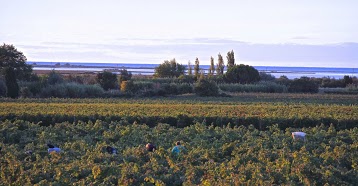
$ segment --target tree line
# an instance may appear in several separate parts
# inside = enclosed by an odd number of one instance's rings
[[[227,96],[226,92],[273,92],[277,93],[288,92],[309,92],[313,93],[318,92],[319,87],[347,87],[348,93],[353,93],[358,92],[357,86],[358,82],[357,78],[346,76],[342,79],[322,78],[313,78],[303,77],[291,80],[284,76],[277,78],[269,74],[257,71],[254,67],[247,65],[235,63],[235,55],[233,50],[226,53],[226,66],[223,57],[219,52],[216,65],[214,57],[210,56],[210,68],[205,72],[200,66],[200,61],[196,57],[194,65],[189,61],[186,66],[177,62],[175,58],[170,60],[166,60],[154,69],[155,73],[152,77],[133,77],[131,73],[125,69],[120,70],[118,75],[109,71],[105,71],[92,75],[87,74],[83,75],[78,74],[65,76],[55,71],[51,71],[48,75],[38,75],[32,71],[32,66],[26,63],[27,59],[23,53],[17,50],[15,46],[4,44],[0,46],[0,97],[9,97],[13,98],[22,97],[58,97],[71,98],[94,97],[149,96],[158,96],[194,93],[200,96],[218,96],[222,95]]]

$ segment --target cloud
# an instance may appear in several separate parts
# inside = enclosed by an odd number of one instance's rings
[[[330,66],[338,66],[344,63],[348,67],[358,66],[358,52],[358,43],[342,43],[323,45],[293,44],[270,44],[248,43],[229,39],[211,38],[171,39],[153,39],[137,38],[133,39],[119,38],[110,44],[96,43],[53,42],[44,42],[37,45],[20,45],[27,50],[25,54],[29,60],[38,61],[45,59],[60,61],[112,62],[119,63],[160,63],[168,59],[175,58],[181,63],[186,64],[189,60],[194,61],[197,56],[202,64],[208,64],[212,55],[216,61],[218,52],[225,56],[228,51],[234,50],[237,63],[249,61],[255,63],[259,63],[267,62],[267,65],[280,65],[284,64],[298,66],[321,66],[325,64],[330,64]],[[302,36],[295,38],[305,39]]]

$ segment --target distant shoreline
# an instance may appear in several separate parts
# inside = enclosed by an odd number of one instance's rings
[[[52,70],[59,71],[64,74],[95,74],[100,72],[106,70],[110,71],[114,73],[119,73],[121,69],[125,69],[130,72],[134,75],[154,75],[154,68],[161,64],[132,64],[100,63],[80,63],[72,62],[74,63],[66,62],[27,62],[33,65],[33,68],[36,73],[43,74],[48,73]],[[270,74],[277,78],[281,76],[286,76],[290,79],[298,78],[303,76],[320,78],[318,77],[327,77],[339,79],[343,78],[345,75],[358,77],[358,69],[354,68],[342,68],[320,67],[296,67],[254,66],[258,71]],[[210,65],[200,65],[200,68],[207,74],[210,67]]]

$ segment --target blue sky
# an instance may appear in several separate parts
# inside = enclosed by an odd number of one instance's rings
[[[358,24],[356,20],[358,16],[358,1],[352,0],[302,0],[298,1],[284,0],[224,0],[220,1],[186,0],[177,1],[159,0],[146,1],[134,0],[130,1],[114,0],[78,0],[74,1],[66,0],[34,0],[30,1],[12,0],[0,0],[0,42],[13,44],[26,55],[29,61],[65,61],[136,63],[160,63],[167,59],[175,58],[181,63],[186,64],[189,60],[193,62],[198,56],[202,64],[208,64],[211,56],[216,58],[219,52],[225,55],[228,51],[233,49],[238,63],[243,63],[251,65],[349,67],[358,68]]]

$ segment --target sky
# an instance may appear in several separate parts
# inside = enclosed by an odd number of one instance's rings
[[[260,66],[305,66],[358,68],[358,10],[358,1],[354,0],[225,0],[218,1],[205,0],[151,0],[133,0],[129,1],[119,0],[30,0],[0,0],[0,42],[14,45],[27,56],[28,61],[71,62],[139,63],[161,63],[165,60],[176,58],[179,63],[186,64],[190,61],[194,62],[197,56],[202,64],[208,64],[212,55],[216,60],[219,53],[225,56],[228,51],[234,50],[237,63]]]

